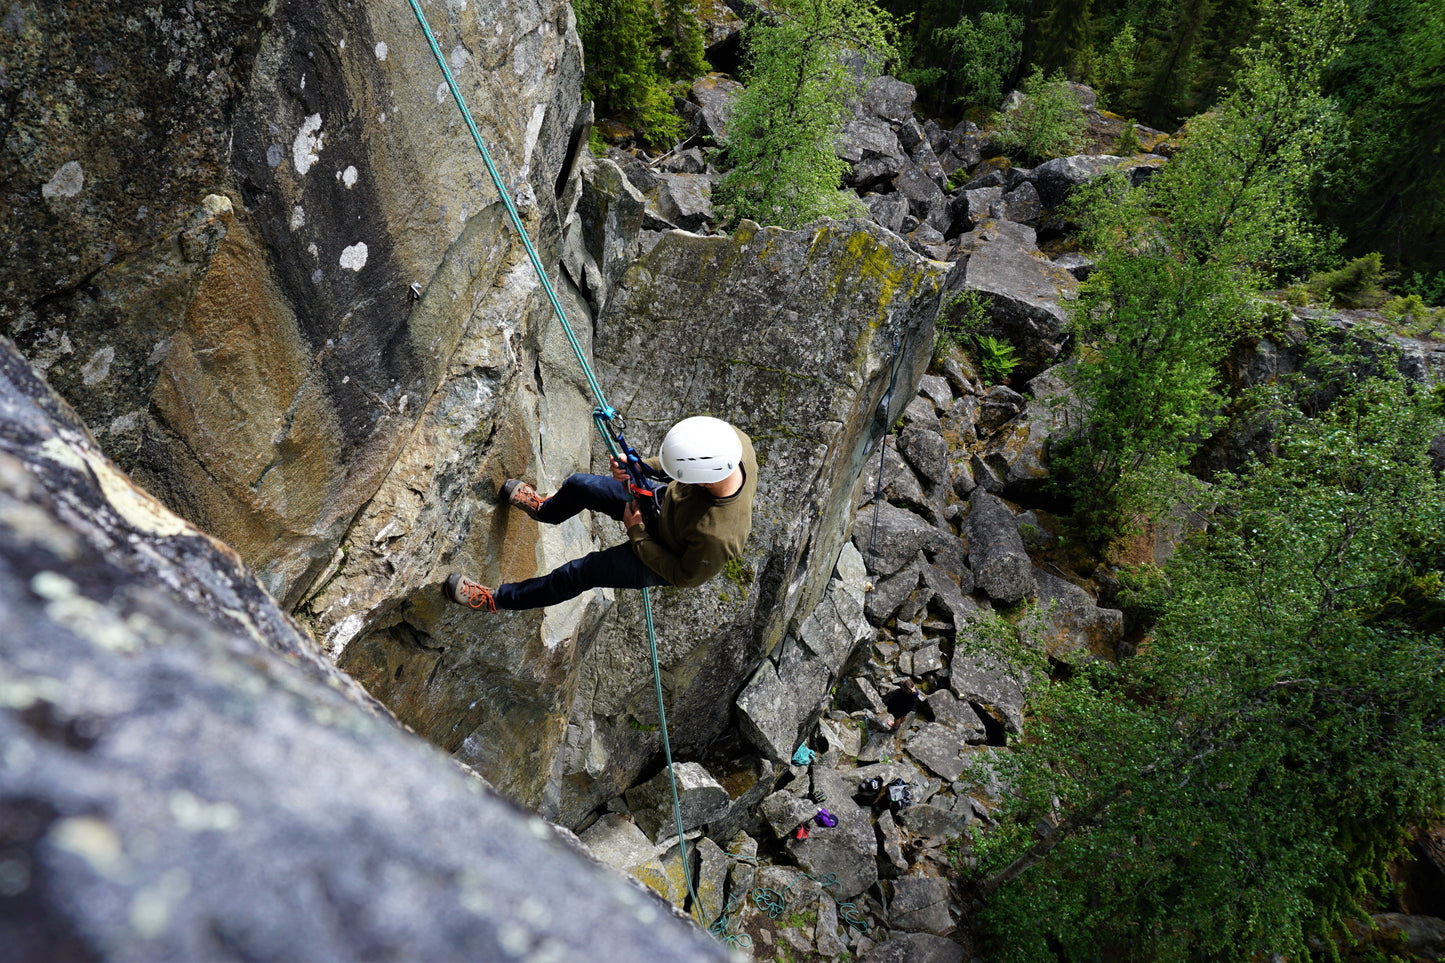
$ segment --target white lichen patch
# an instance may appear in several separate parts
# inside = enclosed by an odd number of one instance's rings
[[[228,831],[237,827],[241,820],[241,814],[235,806],[227,802],[209,803],[184,790],[172,792],[168,800],[169,811],[179,828],[190,832],[211,831]]]
[[[234,213],[234,206],[230,198],[224,195],[209,194],[202,200],[202,208],[209,217],[219,217]]]
[[[293,160],[299,174],[304,176],[319,159],[319,153],[323,148],[324,135],[321,130],[322,122],[320,114],[313,114],[306,118],[293,143]]]
[[[290,229],[294,231],[304,227],[306,223],[306,217],[304,209],[299,204],[293,207],[290,219]]]
[[[91,357],[81,368],[83,383],[88,386],[96,385],[108,377],[115,355],[115,347],[107,345],[94,352]]]
[[[355,166],[348,166],[345,170],[339,173],[338,176],[346,188],[351,189],[356,184],[358,177],[358,173]]]
[[[59,821],[53,826],[48,835],[49,842],[58,849],[78,856],[86,860],[95,871],[105,877],[117,878],[125,872],[127,864],[120,837],[110,825],[100,819],[92,817],[71,817]]]
[[[378,41],[375,46],[374,50],[376,58],[381,61],[386,61],[388,54],[388,49],[387,44],[383,41]]]
[[[448,90],[447,85],[444,81],[439,83],[436,89],[436,99],[438,104],[441,104],[445,102],[448,95]]]
[[[363,242],[359,242],[344,249],[340,257],[340,266],[358,272],[364,267],[367,261],[368,253],[367,245]]]
[[[74,197],[80,194],[84,186],[84,170],[78,161],[70,161],[60,167],[51,178],[41,188],[42,196],[48,199]]]
[[[95,453],[78,451],[59,439],[52,437],[44,442],[39,450],[41,455],[62,465],[93,474],[102,489],[102,494],[114,509],[133,527],[159,537],[167,537],[183,534],[198,534],[189,525],[150,496],[138,489],[105,458]]]
[[[323,648],[334,656],[339,655],[353,638],[360,632],[364,625],[364,617],[359,614],[353,614],[345,618],[335,625],[325,636],[323,642]]]
[[[465,66],[470,56],[465,47],[461,45],[457,45],[452,50],[449,57],[452,70],[459,71]]]
[[[164,933],[171,924],[172,912],[191,891],[191,874],[179,867],[173,867],[165,872],[155,883],[140,888],[133,896],[130,907],[130,925],[135,934],[143,939],[154,939]]]

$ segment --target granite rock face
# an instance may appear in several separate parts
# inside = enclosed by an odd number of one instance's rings
[[[7,628],[0,669],[5,697],[0,709],[0,822],[9,875],[0,945],[15,959],[356,959],[386,953],[410,959],[532,960],[539,946],[557,956],[596,959],[727,959],[724,950],[639,889],[584,857],[563,836],[494,794],[477,778],[405,729],[324,657],[232,551],[176,516],[132,484],[7,341],[0,339],[0,619]]]
[[[450,97],[438,95],[439,70],[408,7],[203,1],[172,11],[128,0],[106,0],[84,7],[16,6],[4,29],[18,51],[6,74],[19,111],[1,163],[5,208],[18,213],[2,255],[8,285],[0,323],[75,407],[118,463],[172,508],[237,549],[288,609],[300,604],[332,560],[354,518],[398,458],[486,295],[530,282],[506,271],[511,242],[496,216],[473,223],[498,197]],[[477,3],[431,14],[441,44],[545,259],[553,265],[575,166],[581,51],[567,3],[526,0],[520,4]],[[58,69],[69,78],[64,86],[43,81]]]

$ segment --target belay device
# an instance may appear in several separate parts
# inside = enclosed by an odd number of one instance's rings
[[[637,504],[645,522],[654,522],[660,515],[660,500],[657,493],[667,487],[669,476],[645,463],[638,452],[624,438],[625,422],[617,412],[610,408],[597,408],[593,414],[600,430],[614,438],[629,476],[628,489]]]

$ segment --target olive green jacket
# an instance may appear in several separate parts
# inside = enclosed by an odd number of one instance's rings
[[[703,584],[721,571],[728,561],[741,554],[750,531],[753,501],[757,490],[758,469],[755,450],[748,436],[734,427],[742,443],[743,486],[726,499],[714,496],[701,486],[672,481],[663,494],[654,538],[642,524],[631,526],[627,532],[633,548],[644,564],[676,587],[693,587]]]

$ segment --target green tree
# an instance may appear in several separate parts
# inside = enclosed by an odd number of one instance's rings
[[[933,41],[947,51],[947,64],[941,79],[940,99],[944,104],[985,105],[992,108],[999,104],[1020,59],[1024,21],[1019,15],[1004,6],[1000,9],[984,9],[962,14],[953,25],[936,29]]]
[[[583,96],[594,101],[602,115],[621,114],[637,127],[643,139],[651,144],[670,144],[681,131],[681,120],[673,110],[672,100],[658,67],[658,22],[650,0],[574,0],[574,10],[587,61],[583,85]]]
[[[1358,383],[1318,417],[1307,418],[1281,393],[1262,402],[1276,423],[1278,456],[1238,478],[1224,477],[1214,497],[1229,510],[1214,517],[1209,533],[1183,548],[1144,597],[1156,618],[1138,655],[1116,666],[1100,664],[1037,695],[1027,750],[1006,757],[1005,779],[1015,793],[1010,811],[982,848],[989,958],[1009,961],[1109,959],[1161,961],[1310,958],[1310,937],[1339,935],[1342,915],[1358,915],[1411,826],[1445,807],[1445,594],[1445,491],[1429,464],[1427,446],[1442,426],[1439,407],[1398,382]],[[1034,830],[1042,818],[1052,827],[1041,838]]]
[[[1218,366],[1229,346],[1251,329],[1257,317],[1254,294],[1279,272],[1314,260],[1323,243],[1307,220],[1305,190],[1329,143],[1333,114],[1316,87],[1319,68],[1333,52],[1341,11],[1337,3],[1306,9],[1283,1],[1275,6],[1278,40],[1243,52],[1244,64],[1228,97],[1210,114],[1191,120],[1178,158],[1141,188],[1129,188],[1120,177],[1106,177],[1081,193],[1078,211],[1086,244],[1093,248],[1098,266],[1070,310],[1081,354],[1071,376],[1090,412],[1090,422],[1058,461],[1060,484],[1074,496],[1080,528],[1101,546],[1128,528],[1131,519],[1160,508],[1174,497],[1178,472],[1210,429],[1212,413],[1221,407]]]
[[[1326,78],[1328,92],[1337,99],[1349,117],[1349,137],[1327,177],[1321,179],[1315,198],[1318,212],[1347,238],[1346,253],[1355,256],[1381,250],[1391,268],[1429,273],[1445,269],[1445,126],[1440,123],[1441,104],[1445,104],[1445,0],[1357,0],[1360,33],[1333,64]]]
[[[706,62],[702,27],[696,14],[695,0],[661,0],[663,19],[663,28],[670,45],[668,72],[671,77],[691,81],[709,70],[711,66]]]
[[[1045,81],[1042,71],[1035,70],[1023,84],[1021,102],[1011,110],[1006,111],[997,131],[998,140],[1005,150],[1029,160],[1038,161],[1076,153],[1081,147],[1086,124],[1077,94],[1061,73]]]
[[[840,0],[786,0],[773,4],[771,14],[754,19],[746,27],[748,59],[744,90],[737,99],[729,125],[726,161],[732,165],[714,190],[719,207],[731,219],[747,217],[764,224],[794,227],[818,218],[840,216],[857,207],[856,198],[839,190],[846,163],[835,154],[834,145],[861,87],[895,55],[895,28],[890,18],[870,3],[856,4]]]

